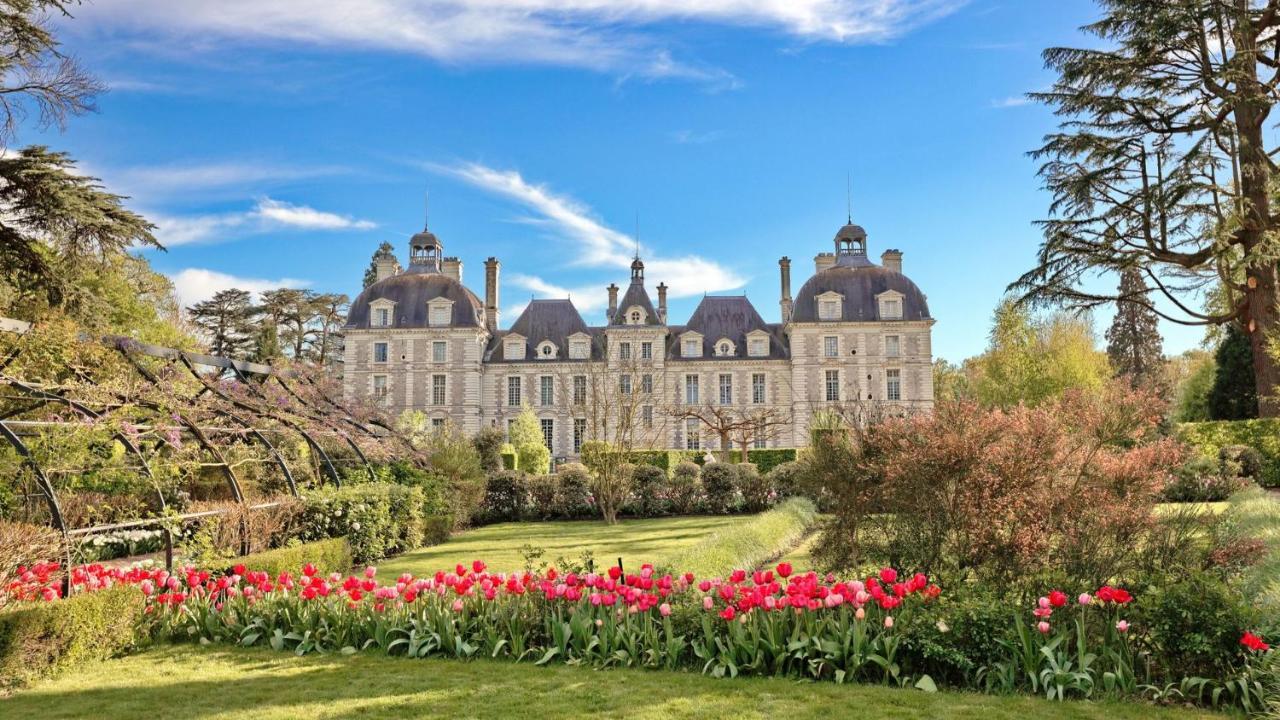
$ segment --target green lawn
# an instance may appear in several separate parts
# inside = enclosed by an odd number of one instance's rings
[[[94,664],[0,700],[0,718],[140,718],[163,714],[198,720],[253,718],[257,720],[364,718],[510,718],[514,717],[747,718],[784,717],[793,720],[853,717],[896,718],[970,718],[975,720],[1096,718],[1114,720],[1149,718],[1183,719],[1220,716],[1134,704],[1069,702],[1051,703],[1039,699],[955,693],[932,694],[870,686],[820,684],[773,679],[714,679],[693,674],[624,670],[601,671],[563,666],[540,667],[484,661],[412,660],[371,655],[298,657],[266,650],[187,646],[158,648],[130,657]]]
[[[598,566],[614,564],[620,556],[628,567],[642,563],[659,561],[674,552],[694,544],[713,532],[742,519],[742,517],[689,517],[623,520],[611,527],[600,521],[578,521],[495,524],[460,533],[441,545],[424,548],[389,559],[379,565],[380,574],[393,577],[405,572],[420,576],[482,558],[494,571],[523,570],[524,562],[520,549],[525,543],[545,550],[542,560],[551,563],[561,556],[576,560],[585,549],[593,552]]]

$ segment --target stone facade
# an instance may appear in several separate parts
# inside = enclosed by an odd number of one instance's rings
[[[378,263],[378,280],[352,302],[346,329],[344,388],[348,397],[375,397],[393,413],[421,409],[436,425],[449,421],[470,434],[485,426],[505,427],[526,404],[536,411],[555,457],[572,458],[583,440],[626,436],[632,446],[718,449],[732,425],[731,444],[758,447],[796,447],[807,443],[809,419],[818,408],[864,406],[890,412],[916,412],[933,407],[931,329],[933,324],[923,292],[902,273],[902,252],[886,250],[878,266],[867,259],[865,230],[850,223],[837,232],[834,252],[817,255],[814,273],[792,299],[789,258],[781,258],[781,323],[766,323],[745,296],[706,296],[683,326],[668,323],[665,285],[658,285],[658,306],[651,303],[640,258],[632,264],[630,283],[619,300],[619,286],[610,285],[606,325],[588,326],[570,300],[533,300],[506,330],[498,328],[499,261],[486,260],[484,301],[464,286],[462,262],[442,255],[444,245],[426,229],[411,239],[409,267],[402,271],[394,257]]]

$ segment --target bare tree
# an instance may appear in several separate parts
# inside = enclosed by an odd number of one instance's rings
[[[82,68],[74,58],[61,52],[59,43],[50,28],[50,15],[71,16],[68,9],[72,3],[65,0],[6,0],[0,15],[0,79],[0,144],[6,144],[13,140],[18,127],[29,115],[33,108],[38,114],[40,126],[65,128],[68,118],[97,109],[93,99],[106,87]]]

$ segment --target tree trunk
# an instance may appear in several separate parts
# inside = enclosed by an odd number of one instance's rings
[[[1265,252],[1266,237],[1272,229],[1270,205],[1270,165],[1265,148],[1263,131],[1271,105],[1267,91],[1258,80],[1256,62],[1239,63],[1241,72],[1234,110],[1239,145],[1240,189],[1244,203],[1239,241],[1248,257]],[[1280,416],[1280,405],[1275,397],[1277,374],[1276,364],[1268,350],[1268,339],[1277,329],[1276,269],[1274,263],[1248,269],[1245,292],[1247,305],[1241,321],[1251,340],[1260,417]],[[1237,54],[1252,58],[1257,52],[1257,37],[1251,25],[1248,0],[1237,0],[1233,33]]]

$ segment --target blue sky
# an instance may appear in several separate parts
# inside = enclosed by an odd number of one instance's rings
[[[892,246],[904,251],[904,270],[926,291],[935,318],[935,354],[955,361],[982,351],[993,308],[1009,282],[1032,264],[1047,203],[1027,153],[1055,123],[1048,111],[1021,98],[1052,81],[1038,54],[1047,45],[1094,43],[1076,30],[1098,14],[1091,0],[345,0],[317,4],[300,0],[96,0],[59,26],[67,47],[112,88],[93,115],[75,119],[65,132],[25,133],[22,139],[70,150],[85,167],[157,223],[169,251],[149,255],[189,302],[230,284],[257,289],[283,284],[356,294],[370,254],[386,239],[405,257],[408,237],[423,225],[423,193],[430,188],[431,228],[464,263],[467,285],[482,293],[484,257],[503,260],[503,318],[507,324],[527,298],[571,295],[589,322],[599,324],[609,282],[624,283],[637,216],[650,285],[670,284],[673,320],[686,318],[704,292],[748,295],[767,320],[778,319],[778,257],[790,255],[797,288],[845,218],[845,176],[851,175],[853,219],[868,230],[872,256]],[[1167,352],[1197,345],[1201,331],[1165,325]]]

